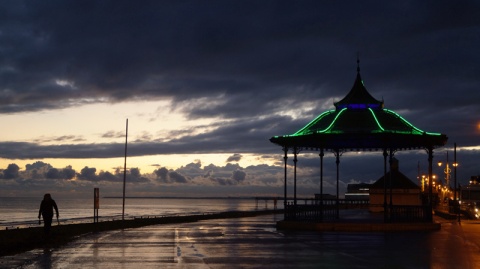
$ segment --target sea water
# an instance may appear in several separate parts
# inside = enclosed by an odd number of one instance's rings
[[[136,217],[154,217],[184,215],[192,215],[231,211],[249,211],[268,208],[273,209],[273,202],[265,203],[263,200],[258,202],[253,198],[148,198],[126,198],[125,202],[124,215],[125,219],[130,219]],[[21,227],[19,228],[38,226],[38,212],[42,198],[0,197],[0,229]],[[92,222],[94,214],[94,207],[93,198],[54,198],[59,208],[59,220],[61,224]],[[113,220],[117,220],[122,218],[123,203],[123,198],[102,198],[101,196],[99,206],[98,213],[100,221]]]

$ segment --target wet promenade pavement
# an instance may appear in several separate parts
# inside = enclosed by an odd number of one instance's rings
[[[57,249],[40,249],[13,256],[0,257],[0,268],[183,268],[346,268],[459,268],[466,269],[480,268],[480,221],[464,221],[460,224],[454,221],[438,220],[442,222],[441,231],[425,232],[368,233],[350,232],[284,232],[275,230],[275,222],[283,218],[277,214],[246,218],[208,220],[191,223],[149,226],[140,228],[103,232],[83,236],[72,242]]]

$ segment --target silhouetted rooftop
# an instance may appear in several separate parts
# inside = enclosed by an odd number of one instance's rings
[[[413,182],[407,177],[404,174],[397,170],[395,170],[387,172],[386,177],[384,176],[380,177],[377,181],[370,186],[370,189],[384,189],[385,178],[387,179],[386,184],[387,188],[390,188],[390,174],[392,175],[391,182],[391,188],[394,189],[420,189],[420,187]]]

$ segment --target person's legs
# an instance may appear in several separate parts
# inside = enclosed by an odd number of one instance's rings
[[[49,234],[50,232],[52,221],[53,217],[45,216],[44,217],[44,230],[45,234]]]

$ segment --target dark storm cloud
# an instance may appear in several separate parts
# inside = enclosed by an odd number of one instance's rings
[[[108,171],[100,171],[97,176],[92,175],[88,177],[79,177],[79,179],[83,179],[93,181],[98,181],[117,182],[121,182],[121,178],[117,175],[119,174],[114,174]]]
[[[49,169],[45,176],[48,179],[63,179],[70,180],[74,178],[76,174],[76,171],[70,166],[67,167],[62,169],[53,168]]]
[[[48,170],[52,168],[53,168],[50,164],[42,162],[43,161],[37,161],[31,164],[26,164],[25,169],[27,170],[25,171],[40,170]]]
[[[186,176],[185,176],[177,170],[177,171],[169,170],[163,167],[158,169],[153,172],[156,177],[156,180],[161,183],[179,183],[183,184],[188,183],[190,182],[190,178]],[[184,171],[186,170],[181,169],[180,170]],[[188,173],[188,168],[187,171]]]
[[[226,161],[227,162],[236,162],[240,161],[243,156],[240,154],[237,153],[233,154],[234,155],[228,157]]]
[[[157,177],[157,179],[163,181],[164,183],[167,179],[168,173],[168,169],[164,167],[160,168],[154,171],[154,173]]]
[[[82,180],[96,182],[118,182],[116,183],[122,182],[124,177],[124,173],[120,169],[116,169],[114,173],[107,171],[100,171],[97,175],[97,170],[96,168],[85,166],[77,176],[77,179]],[[126,181],[129,183],[145,183],[150,181],[140,173],[140,169],[136,168],[131,168],[127,173]]]
[[[480,4],[476,1],[411,1],[207,1],[144,1],[140,4],[129,1],[13,1],[0,3],[0,114],[70,107],[88,103],[139,100],[173,99],[173,109],[185,113],[188,119],[218,117],[220,121],[207,133],[195,135],[180,129],[156,143],[153,137],[146,133],[129,145],[129,155],[136,156],[160,154],[225,153],[246,153],[271,154],[281,150],[267,141],[272,135],[292,134],[349,92],[355,78],[356,52],[360,52],[362,78],[371,94],[423,130],[446,133],[450,143],[457,142],[462,146],[477,146],[479,137],[480,93],[480,56],[477,52],[480,45]],[[34,143],[1,142],[0,156],[6,158],[106,158],[123,156],[123,144],[97,144],[41,146]],[[108,131],[102,137],[123,137],[123,133]],[[300,113],[294,117],[281,113],[293,109]],[[67,141],[77,138],[60,136],[50,140]]]
[[[171,178],[173,182],[182,183],[187,183],[187,179],[186,177],[182,175],[177,172],[170,172],[169,174],[170,180]]]
[[[246,173],[245,172],[240,170],[237,170],[232,173],[232,179],[237,182],[241,182],[244,181],[246,177]]]
[[[86,166],[86,167],[83,168],[77,176],[78,179],[82,180],[93,181],[97,181],[98,179],[98,177],[96,173],[96,168],[90,168]]]
[[[212,164],[202,167],[199,159],[197,162],[188,164],[175,170],[169,170],[165,168],[159,168],[153,172],[157,182],[162,183],[173,184],[178,183],[187,185],[200,185],[198,186],[211,185],[230,186],[243,184],[244,185],[269,185],[264,183],[270,181],[271,185],[278,180],[272,178],[266,179],[263,178],[264,175],[274,177],[278,175],[280,169],[276,167],[271,167],[271,171],[269,171],[268,166],[258,166],[256,170],[253,165],[244,169],[237,164],[227,164],[224,166],[217,166]],[[246,171],[250,171],[252,176],[249,179]]]
[[[38,2],[10,2],[2,4],[0,25],[2,32],[2,66],[0,74],[2,111],[6,112],[68,106],[101,97],[116,101],[139,97],[174,97],[177,101],[192,100],[199,97],[223,96],[225,102],[209,109],[192,109],[192,115],[218,113],[230,118],[240,111],[244,115],[269,112],[276,101],[294,97],[297,103],[312,98],[332,98],[344,94],[349,87],[356,52],[360,51],[365,63],[361,67],[368,74],[369,80],[376,85],[417,93],[422,91],[438,100],[433,94],[450,89],[453,84],[462,92],[472,91],[478,83],[477,73],[479,56],[474,53],[479,44],[478,2],[470,1],[409,1],[381,3],[374,1],[327,2],[321,1],[212,1],[202,3],[195,1],[144,1],[141,5],[128,1],[42,1]],[[328,89],[321,89],[321,85],[328,85]]]
[[[13,179],[18,177],[20,168],[19,167],[18,165],[14,164],[9,164],[8,166],[3,172],[2,178],[5,179]]]
[[[2,179],[2,189],[5,190],[5,188],[16,189],[20,191],[26,191],[22,188],[30,188],[34,191],[44,190],[49,192],[53,188],[67,192],[74,190],[78,190],[80,195],[84,195],[91,192],[91,187],[96,187],[101,186],[108,187],[109,191],[113,192],[122,184],[124,175],[122,169],[116,169],[113,173],[108,171],[101,171],[97,172],[97,168],[85,166],[78,174],[70,165],[63,168],[56,168],[49,164],[41,161],[37,161],[30,164],[26,164],[24,171],[15,163],[10,164],[6,169],[0,169],[0,179]],[[150,174],[142,174],[139,168],[130,168],[127,172],[127,177],[126,179],[130,189],[134,190],[144,188],[148,189],[152,182]]]

